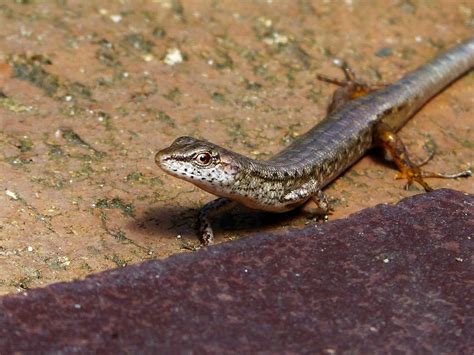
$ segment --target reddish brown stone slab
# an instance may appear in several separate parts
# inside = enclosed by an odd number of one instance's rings
[[[349,218],[279,234],[256,235],[236,242],[219,245],[196,253],[177,255],[162,261],[152,261],[95,275],[83,281],[59,284],[0,299],[0,354],[15,351],[117,351],[204,352],[219,353],[235,350],[242,352],[258,351],[311,353],[395,351],[405,352],[472,353],[473,335],[472,283],[473,275],[472,259],[474,220],[474,196],[449,189],[405,199],[396,206],[384,205],[362,211]]]
[[[106,0],[95,1],[73,0],[64,1],[0,0],[0,295],[12,294],[63,281],[70,281],[113,268],[167,257],[180,252],[182,243],[196,243],[194,225],[199,208],[214,198],[196,187],[162,172],[154,162],[155,153],[183,135],[202,138],[254,159],[266,159],[279,152],[325,117],[327,105],[336,87],[315,79],[318,73],[342,79],[342,73],[332,62],[339,57],[352,66],[360,79],[372,84],[391,83],[473,34],[473,1],[424,0],[358,1],[286,0],[271,1],[199,0],[128,1]],[[421,160],[434,149],[436,154],[426,170],[450,173],[466,169],[473,160],[474,123],[473,116],[474,72],[463,77],[432,100],[409,121],[400,134],[414,160]],[[393,181],[396,170],[370,153],[325,189],[335,207],[333,221],[379,203],[393,203],[422,190],[403,191],[404,181]],[[301,228],[307,223],[307,213],[293,213],[290,218],[264,218],[258,213],[235,210],[217,218],[216,243],[233,240],[251,232],[277,233],[290,227]],[[470,179],[443,180],[431,178],[430,185],[474,193],[474,185]],[[170,65],[166,57],[178,49],[184,61]],[[311,203],[304,207],[308,213],[315,207]]]

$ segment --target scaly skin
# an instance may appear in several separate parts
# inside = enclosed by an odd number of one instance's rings
[[[383,132],[397,132],[413,114],[431,98],[456,79],[474,67],[474,37],[457,46],[405,76],[397,82],[340,105],[319,123],[270,160],[264,161],[254,160],[211,143],[190,137],[179,137],[170,146],[156,153],[156,163],[167,173],[190,182],[213,194],[242,204],[251,208],[275,212],[282,212],[290,210],[304,203],[311,198],[327,210],[327,204],[321,190],[360,158],[371,148],[381,142],[378,135],[383,126]],[[204,243],[212,242],[212,229],[207,218],[207,212],[199,219],[207,228],[201,227]],[[410,173],[418,168],[402,156],[399,160],[408,167]],[[466,176],[468,172],[464,172],[455,176]],[[206,211],[212,209],[212,205],[204,207]],[[219,206],[224,204],[221,200]]]

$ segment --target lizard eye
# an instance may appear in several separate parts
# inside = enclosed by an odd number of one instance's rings
[[[211,160],[211,156],[209,153],[205,152],[204,153],[200,153],[196,155],[194,159],[199,165],[206,166],[210,164]]]

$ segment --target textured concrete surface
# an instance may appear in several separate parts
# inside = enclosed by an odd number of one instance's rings
[[[196,241],[194,226],[198,208],[214,197],[188,184],[166,175],[155,167],[153,155],[180,135],[191,135],[206,139],[252,157],[268,158],[316,123],[324,115],[333,86],[315,80],[316,74],[342,75],[332,63],[334,56],[345,58],[363,79],[377,83],[393,81],[474,32],[473,0],[392,0],[336,1],[280,0],[276,1],[176,0],[66,0],[49,1],[8,0],[0,4],[0,294],[14,293],[56,282],[83,278],[89,274],[182,252],[182,246]],[[415,156],[423,158],[435,146],[438,153],[427,169],[454,172],[474,163],[474,74],[469,74],[429,103],[400,133]],[[372,155],[362,160],[326,190],[336,208],[332,220],[379,203],[394,203],[421,190],[404,191],[402,181],[394,181],[395,170]],[[283,216],[261,214],[241,209],[218,217],[216,227],[216,242],[230,241],[257,231],[279,231],[312,223],[314,206]],[[432,185],[474,193],[474,182],[462,179],[453,181],[431,181]]]
[[[279,234],[264,234],[213,247],[194,253],[177,255],[162,261],[152,261],[95,275],[83,281],[59,284],[0,299],[0,353],[23,352],[98,352],[221,353],[236,351],[243,353],[260,351],[306,353],[339,353],[349,350],[356,353],[472,353],[474,349],[472,290],[473,264],[474,196],[450,190],[439,190],[432,193],[405,199],[396,206],[382,205],[361,212],[349,218]]]

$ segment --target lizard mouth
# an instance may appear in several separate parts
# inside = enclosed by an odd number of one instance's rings
[[[167,165],[166,163],[172,160],[180,160],[167,153],[167,148],[164,149],[159,151],[158,151],[155,156],[155,163],[160,167],[164,169],[165,169]]]
[[[155,161],[156,165],[166,172],[171,174],[174,175],[173,173],[173,169],[171,167],[169,163],[173,160],[173,157],[168,154],[167,155],[165,150],[160,150],[162,151],[157,152],[155,156]]]
[[[160,166],[161,168],[163,159],[164,158],[162,154],[161,155],[161,151],[160,151],[156,153],[155,157],[155,161],[156,165]]]

